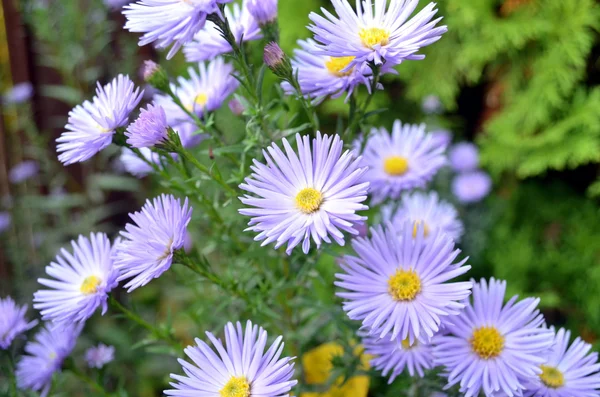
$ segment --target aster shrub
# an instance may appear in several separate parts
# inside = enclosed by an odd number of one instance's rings
[[[118,180],[147,196],[143,204],[124,200],[113,213],[119,231],[101,222],[95,230],[75,234],[46,267],[31,301],[42,323],[38,331],[25,302],[0,297],[0,352],[5,356],[10,393],[70,394],[68,382],[80,381],[85,395],[113,396],[148,395],[225,397],[414,396],[528,396],[577,397],[600,396],[600,365],[589,344],[544,316],[541,298],[512,296],[509,280],[499,280],[472,265],[468,244],[462,244],[470,231],[464,216],[471,208],[481,209],[493,186],[493,178],[482,169],[476,144],[452,142],[452,135],[435,125],[384,113],[373,101],[407,63],[426,64],[425,48],[436,45],[453,26],[445,26],[436,4],[417,0],[329,0],[326,7],[308,14],[307,38],[297,38],[294,51],[283,50],[278,29],[287,29],[276,0],[136,0],[122,7],[126,34],[156,48],[161,61],[144,61],[139,78],[123,74],[97,82],[96,95],[74,107],[56,144],[57,160],[65,167],[107,156],[128,178]],[[36,162],[10,171],[12,182],[20,185],[38,177]],[[437,97],[427,97],[422,106],[428,122],[445,110]],[[151,371],[152,384],[145,389],[136,378],[138,372]],[[180,50],[188,68],[174,67],[172,59]],[[341,110],[334,121],[322,110],[332,104]],[[10,215],[3,212],[3,230],[11,227]]]

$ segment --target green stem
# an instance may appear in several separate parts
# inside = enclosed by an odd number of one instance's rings
[[[85,383],[92,389],[97,393],[103,396],[107,397],[111,397],[113,394],[106,392],[104,388],[97,382],[79,370],[76,366],[72,359],[68,359],[70,363],[67,364],[67,369],[77,378],[81,381]]]
[[[180,148],[179,153],[186,160],[193,165],[202,172],[209,176],[216,182],[220,185],[233,197],[237,197],[238,194],[237,191],[230,186],[223,180],[221,174],[213,172],[207,167],[201,163],[192,155],[184,148]]]
[[[302,91],[298,81],[296,77],[292,75],[292,78],[288,81],[291,83],[297,94],[297,97],[301,104],[307,116],[312,127],[314,132],[319,131],[319,123],[318,118],[316,114],[316,111],[310,100],[305,97],[302,93]]]
[[[182,347],[178,341],[168,332],[164,330],[158,328],[149,323],[142,318],[134,312],[128,309],[119,302],[115,297],[111,295],[109,299],[109,304],[116,310],[124,314],[127,318],[143,328],[147,329],[155,338],[160,339],[166,342],[170,345],[177,350],[182,350]]]
[[[10,397],[18,397],[17,386],[17,382],[15,374],[15,365],[14,358],[12,350],[6,350],[8,372],[10,380]]]
[[[175,261],[183,265],[202,277],[205,278],[225,291],[233,293],[245,301],[248,301],[248,297],[245,291],[241,290],[235,286],[229,284],[225,282],[214,273],[208,269],[208,265],[206,262],[204,266],[199,265],[199,260],[194,260],[182,251],[180,250],[175,252]]]
[[[374,65],[370,65],[373,72],[373,77],[371,85],[371,93],[363,103],[358,110],[354,112],[354,115],[351,114],[350,122],[347,130],[351,135],[351,139],[355,137],[360,127],[360,124],[370,104],[377,89],[377,85],[379,84],[380,76],[380,67]],[[352,96],[351,100],[355,98]],[[355,101],[354,104],[356,106]]]

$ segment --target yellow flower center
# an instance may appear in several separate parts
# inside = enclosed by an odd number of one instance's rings
[[[384,171],[389,175],[394,176],[398,176],[402,175],[406,173],[408,169],[408,161],[405,157],[397,156],[392,156],[385,159],[384,164]]]
[[[395,301],[410,301],[414,299],[421,290],[421,283],[420,279],[415,271],[411,269],[407,271],[400,269],[388,279],[388,290]]]
[[[222,397],[250,397],[250,385],[247,381],[245,377],[235,377],[235,376],[230,379],[224,387],[220,390],[219,395]]]
[[[207,94],[203,93],[200,93],[194,98],[194,102],[186,106],[186,109],[191,112],[195,110],[196,109],[203,109],[207,103],[208,102],[208,98]]]
[[[94,276],[88,276],[90,277],[86,277],[81,285],[80,290],[83,294],[88,295],[96,293],[97,291],[98,286],[100,285],[101,281],[98,277]]]
[[[416,238],[417,236],[418,230],[420,225],[423,224],[423,231],[424,237],[427,237],[429,235],[430,231],[429,227],[428,226],[424,221],[420,220],[414,222],[413,231],[412,236],[413,234],[413,238]]]
[[[348,56],[346,57],[330,57],[329,61],[326,61],[325,64],[329,72],[338,77],[349,76],[352,72],[354,68],[353,67],[345,71],[342,71],[356,58],[353,56]]]
[[[478,354],[481,358],[486,359],[494,358],[500,355],[504,347],[504,338],[495,327],[484,327],[477,328],[473,333],[473,335],[470,341],[474,352]]]
[[[359,36],[361,40],[363,45],[369,48],[373,49],[377,45],[385,46],[389,43],[390,33],[386,30],[379,28],[374,27],[370,28],[364,28],[359,31]]]
[[[564,376],[562,372],[557,368],[551,366],[541,365],[542,372],[539,376],[543,383],[547,386],[555,389],[564,386]]]
[[[409,338],[408,338],[401,341],[402,348],[405,350],[408,350],[418,345],[416,340],[411,344],[409,340]]]
[[[313,188],[303,188],[297,195],[295,199],[297,207],[305,214],[310,214],[316,212],[320,207],[323,201],[323,197],[320,192]]]

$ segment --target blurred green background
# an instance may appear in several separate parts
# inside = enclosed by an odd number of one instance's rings
[[[373,124],[390,127],[393,120],[427,123],[429,130],[451,130],[455,141],[475,141],[480,148],[482,165],[494,178],[494,192],[482,203],[459,207],[467,231],[460,248],[470,257],[473,278],[495,276],[508,280],[509,294],[542,297],[542,309],[551,324],[567,327],[593,344],[600,333],[600,92],[600,9],[594,0],[440,0],[439,9],[449,30],[438,43],[425,48],[426,59],[399,65],[399,76],[385,76],[385,90],[377,93],[372,106],[389,110],[373,118]],[[127,214],[160,189],[160,184],[150,178],[139,180],[121,173],[114,164],[115,151],[107,150],[86,164],[63,168],[56,160],[53,140],[60,134],[70,108],[92,95],[96,80],[105,81],[118,73],[127,73],[140,83],[139,67],[144,59],[153,58],[174,73],[183,73],[187,66],[181,54],[169,62],[151,49],[137,47],[137,36],[121,30],[124,20],[119,11],[98,0],[3,0],[3,22],[0,79],[0,90],[5,93],[16,83],[28,81],[35,87],[32,99],[24,104],[2,103],[3,124],[0,151],[0,210],[10,211],[13,219],[9,230],[0,235],[0,296],[11,295],[22,303],[29,303],[38,277],[60,247],[72,238],[95,229],[113,234],[127,221]],[[130,301],[146,318],[172,322],[179,338],[187,342],[226,321],[226,314],[241,308],[206,285],[191,285],[184,271],[177,270],[133,294]],[[175,359],[164,360],[151,349],[130,349],[145,344],[138,329],[130,329],[120,318],[96,316],[78,350],[100,341],[117,346],[118,365],[107,368],[109,378],[123,380],[135,396],[155,396],[167,384],[169,372],[179,371]],[[298,39],[308,37],[308,13],[331,5],[325,0],[280,0],[281,44],[290,55]],[[331,307],[332,319],[344,321],[332,300],[334,264],[332,259],[318,261],[317,306]],[[337,119],[346,115],[347,108],[342,99],[325,102],[319,109],[324,133],[334,131]],[[40,163],[40,174],[24,183],[12,184],[7,180],[10,168],[28,158]],[[339,337],[327,317],[314,318],[319,334],[301,335],[308,347]],[[55,389],[69,396],[88,396],[67,375]],[[242,121],[232,119],[227,109],[216,115],[224,130],[244,129]],[[439,113],[425,114],[421,108],[425,97],[438,96],[443,108]],[[438,176],[434,187],[449,198],[449,171]],[[262,42],[250,45],[255,62],[260,62]],[[385,395],[380,381],[375,381],[371,395]],[[193,231],[195,244],[202,244],[202,229]],[[244,311],[267,310],[267,301]]]

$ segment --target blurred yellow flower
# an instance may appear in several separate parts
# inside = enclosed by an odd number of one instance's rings
[[[309,351],[303,355],[302,360],[306,383],[310,385],[318,385],[326,383],[333,369],[332,359],[336,356],[342,356],[344,351],[342,346],[334,342],[330,342],[319,346]],[[366,397],[369,389],[369,377],[365,375],[359,375],[349,379],[341,386],[343,379],[340,377],[330,389],[324,393],[312,392],[301,393],[300,397]],[[360,344],[354,349],[354,354],[361,357],[362,365],[360,369],[365,370],[369,369],[370,356],[362,354],[364,349]]]

